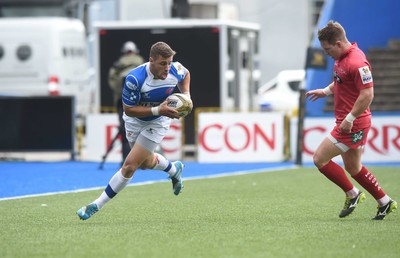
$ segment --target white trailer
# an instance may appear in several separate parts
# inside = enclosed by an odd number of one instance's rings
[[[94,88],[89,79],[89,71],[85,28],[82,22],[77,19],[54,17],[32,17],[28,18],[0,18],[0,95],[9,95],[40,96],[52,95],[69,96],[75,96],[75,111],[77,115],[84,115],[92,111],[94,100]]]
[[[259,66],[259,25],[254,23],[213,19],[164,19],[162,20],[121,21],[95,23],[95,70],[98,71],[96,82],[98,91],[97,100],[100,110],[107,111],[113,106],[112,93],[107,83],[107,77],[108,69],[119,56],[121,46],[128,40],[135,42],[145,60],[149,59],[149,52],[151,45],[158,41],[166,41],[177,53],[174,59],[179,61],[191,71],[191,93],[195,108],[206,107],[218,107],[224,110],[250,110],[256,107],[255,98],[260,77]],[[186,143],[194,144],[194,114],[185,117],[185,135]]]

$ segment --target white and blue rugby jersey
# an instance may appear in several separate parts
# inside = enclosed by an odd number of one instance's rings
[[[149,62],[137,67],[129,72],[126,78],[122,94],[122,101],[127,106],[157,106],[165,100],[168,96],[172,94],[177,84],[185,78],[187,71],[180,62],[172,62],[170,72],[165,80],[158,79],[154,79],[154,75],[149,71]],[[147,117],[143,117],[137,118],[146,121],[155,119],[159,116],[151,116]]]

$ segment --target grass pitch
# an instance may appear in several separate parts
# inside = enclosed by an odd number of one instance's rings
[[[102,190],[0,201],[0,257],[164,257],[286,257],[400,257],[400,224],[399,209],[382,221],[370,221],[376,212],[376,202],[368,193],[366,202],[362,203],[349,217],[343,219],[337,218],[344,202],[344,195],[340,189],[331,183],[314,168],[301,168],[291,170],[268,173],[260,173],[196,180],[185,181],[184,191],[177,197],[172,194],[170,182],[127,187],[100,211],[87,221],[80,221],[75,213],[77,209],[98,197]],[[370,167],[384,190],[394,199],[400,202],[400,169],[393,167]]]

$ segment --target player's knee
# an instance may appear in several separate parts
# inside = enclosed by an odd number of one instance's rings
[[[127,173],[132,173],[136,171],[139,166],[139,164],[136,164],[125,161],[123,165],[122,164],[122,169],[123,171],[127,171]]]
[[[313,156],[313,161],[314,165],[318,168],[320,168],[327,164],[330,161],[326,161],[322,159],[319,155],[315,154]]]

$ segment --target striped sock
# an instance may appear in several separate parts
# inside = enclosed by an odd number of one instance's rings
[[[128,185],[132,178],[126,178],[122,175],[121,170],[118,170],[110,180],[109,183],[101,195],[94,202],[98,207],[100,209],[118,193],[122,190]]]
[[[157,162],[155,166],[152,168],[155,170],[162,170],[166,172],[171,176],[173,176],[176,172],[176,167],[168,160],[165,157],[158,153],[154,153],[154,155],[156,155]]]

